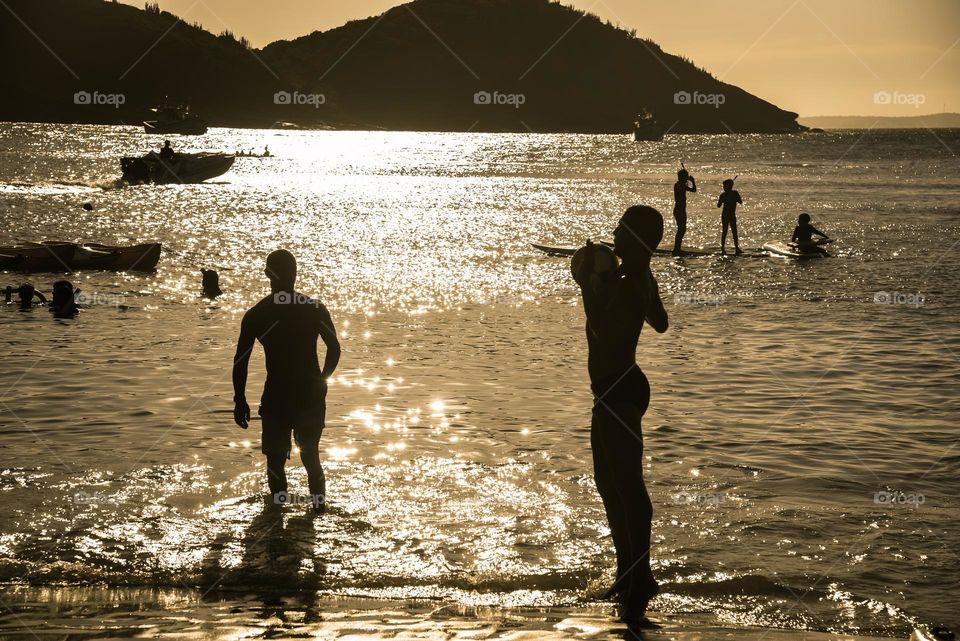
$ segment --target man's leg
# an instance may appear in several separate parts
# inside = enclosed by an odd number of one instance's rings
[[[285,464],[289,455],[291,427],[290,422],[282,417],[268,414],[261,414],[261,423],[261,450],[267,460],[267,479],[271,494],[275,496],[279,492],[286,492],[288,487],[285,471]]]
[[[319,449],[319,443],[325,424],[325,407],[320,407],[306,412],[300,417],[295,430],[296,441],[300,449],[300,457],[308,476],[309,489],[315,508],[323,509],[326,502],[326,487],[324,471],[320,462]]]
[[[722,221],[721,249],[722,252],[725,252],[726,239],[727,237],[729,222],[725,216]]]
[[[611,432],[612,442],[612,456],[610,461],[614,471],[614,482],[621,499],[621,504],[625,507],[622,519],[629,538],[629,561],[626,590],[623,596],[624,611],[623,618],[627,621],[637,621],[643,617],[648,601],[656,591],[656,584],[650,565],[650,550],[652,519],[652,505],[642,476],[643,448],[640,426],[642,415],[641,409],[632,403],[618,403],[613,408],[619,421],[615,420],[619,429]]]
[[[624,429],[617,420],[601,404],[593,410],[591,434],[591,446],[593,458],[595,482],[604,506],[617,557],[617,571],[614,585],[609,590],[608,595],[627,591],[626,576],[632,562],[628,526],[625,516],[628,507],[623,504],[623,498],[617,486],[612,449],[617,446],[611,435],[612,430]]]
[[[318,448],[309,449],[307,448],[301,448],[300,456],[308,477],[309,490],[315,502],[315,506],[318,507],[326,501],[326,492],[325,475],[320,460]]]
[[[267,467],[268,483],[271,494],[275,495],[279,492],[286,492],[288,487],[285,472],[285,465],[287,458],[287,453],[282,453],[272,452],[267,455]]]
[[[733,217],[730,222],[735,250],[739,253],[740,252],[737,226],[737,222],[735,217]]]
[[[675,237],[675,241],[673,251],[673,255],[679,255],[681,251],[683,238],[686,230],[686,214],[682,212],[675,212],[674,215],[677,225],[677,229]]]

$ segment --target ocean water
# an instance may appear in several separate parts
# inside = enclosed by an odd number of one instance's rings
[[[632,203],[656,205],[668,218],[666,246],[672,241],[672,182],[680,160],[697,176],[700,193],[690,195],[687,245],[718,246],[720,181],[735,174],[745,204],[738,217],[745,249],[788,237],[801,210],[836,240],[828,258],[800,262],[760,256],[653,259],[672,324],[666,335],[644,332],[637,355],[654,391],[645,422],[645,474],[655,507],[653,565],[663,591],[650,607],[664,613],[710,613],[729,623],[894,636],[919,623],[959,624],[960,504],[960,328],[960,184],[958,131],[850,132],[789,136],[672,136],[660,143],[634,143],[626,136],[261,131],[214,129],[205,137],[173,139],[180,150],[271,149],[273,158],[239,158],[230,172],[203,185],[121,187],[117,159],[160,143],[134,128],[0,123],[0,245],[54,239],[124,243],[161,241],[165,250],[156,274],[85,272],[70,276],[90,301],[76,320],[53,320],[46,311],[0,308],[0,332],[6,347],[0,386],[0,624],[43,618],[45,602],[71,603],[71,595],[147,590],[173,611],[183,595],[256,594],[407,600],[432,599],[466,608],[602,607],[591,598],[613,579],[612,546],[592,477],[583,314],[566,259],[543,256],[530,243],[575,244],[610,236],[619,214]],[[330,391],[322,449],[332,510],[314,518],[304,506],[287,506],[279,517],[264,508],[265,478],[256,420],[246,432],[233,425],[230,370],[241,313],[268,291],[262,259],[278,246],[293,250],[300,262],[299,290],[325,300],[340,331],[345,353]],[[199,297],[201,267],[219,269],[225,296],[212,303]],[[57,275],[5,273],[0,287],[28,279],[46,291]],[[262,351],[255,349],[247,395],[257,399],[263,379]],[[301,468],[292,474],[292,491],[307,492]]]

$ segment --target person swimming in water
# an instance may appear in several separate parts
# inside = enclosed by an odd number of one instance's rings
[[[34,299],[35,297],[40,305],[46,305],[48,301],[42,293],[36,290],[32,284],[28,283],[24,283],[16,288],[8,285],[5,290],[5,302],[8,303],[12,302],[12,298],[13,292],[17,292],[20,309],[25,310],[31,309],[35,306]]]
[[[222,295],[223,292],[219,284],[219,275],[217,271],[204,269],[201,268],[202,280],[202,294],[204,298],[214,299]]]
[[[743,203],[740,193],[733,189],[734,179],[725,179],[722,184],[723,190],[718,199],[717,208],[722,207],[721,221],[722,225],[721,248],[721,254],[726,254],[726,239],[729,228],[732,232],[735,251],[737,255],[742,254],[739,244],[736,214],[737,205]]]
[[[826,240],[829,240],[828,236],[814,227],[811,223],[811,218],[809,214],[805,213],[801,213],[798,218],[798,223],[792,235],[791,242],[794,242],[799,250],[806,253],[825,253],[818,243],[813,240],[813,235],[815,234]]]
[[[677,225],[674,247],[672,252],[673,256],[680,256],[682,253],[682,241],[686,231],[687,212],[686,211],[686,196],[687,192],[697,193],[697,189],[694,177],[689,174],[687,170],[684,168],[677,172],[678,179],[674,186],[674,201],[675,201],[673,214],[676,221]]]
[[[272,291],[243,316],[233,369],[234,401],[234,420],[241,428],[247,429],[250,418],[250,409],[245,396],[249,359],[257,340],[264,348],[267,375],[259,410],[262,421],[262,453],[266,456],[268,482],[274,505],[290,501],[284,467],[291,451],[291,432],[299,445],[301,461],[307,471],[310,499],[320,512],[326,507],[326,482],[319,455],[319,443],[325,424],[327,382],[339,363],[341,348],[330,314],[323,304],[294,290],[297,273],[296,258],[287,250],[276,250],[267,257],[265,272],[269,279]],[[322,370],[318,365],[317,339],[323,339],[327,349]]]
[[[649,403],[650,391],[648,380],[636,362],[637,344],[645,322],[660,334],[668,330],[668,317],[659,295],[658,284],[650,269],[652,253],[662,240],[664,219],[657,210],[647,206],[633,206],[626,210],[614,233],[614,252],[623,262],[608,278],[595,278],[595,262],[603,259],[601,246],[587,245],[585,260],[573,264],[575,281],[580,285],[586,317],[586,333],[588,348],[588,370],[594,399],[591,427],[591,444],[596,485],[604,505],[617,557],[617,578],[606,596],[616,598],[622,606],[621,619],[631,627],[643,625],[647,605],[660,589],[650,567],[652,504],[642,475],[643,445],[641,421]]]
[[[60,280],[53,283],[53,290],[52,299],[50,303],[50,310],[56,318],[70,318],[79,314],[79,309],[76,303],[76,296],[80,293],[80,289],[75,289],[71,282],[66,280]]]

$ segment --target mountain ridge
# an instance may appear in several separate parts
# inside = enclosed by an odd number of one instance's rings
[[[514,131],[608,133],[628,132],[637,112],[649,111],[674,133],[791,132],[803,130],[795,115],[733,85],[721,82],[686,59],[585,12],[546,0],[415,0],[372,17],[251,50],[229,33],[216,36],[155,8],[150,11],[98,0],[8,0],[12,9],[34,33],[13,22],[0,46],[27,63],[10,71],[16,98],[0,107],[0,119],[139,123],[147,106],[160,102],[165,95],[186,100],[214,126],[266,126],[278,120],[309,126],[466,131]],[[70,101],[78,90],[122,94],[123,105],[79,105]]]

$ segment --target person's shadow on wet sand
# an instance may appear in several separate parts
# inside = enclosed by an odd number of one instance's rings
[[[280,506],[268,499],[263,502],[263,508],[249,523],[242,536],[243,555],[238,566],[227,569],[222,568],[223,554],[232,539],[229,532],[222,533],[211,545],[211,552],[203,562],[201,583],[207,586],[205,600],[220,600],[223,596],[218,590],[244,588],[256,594],[263,605],[259,608],[259,618],[268,619],[275,616],[284,623],[288,622],[287,610],[304,610],[303,623],[319,620],[315,595],[325,573],[325,563],[315,554],[316,538],[315,519],[322,517],[313,511]]]

